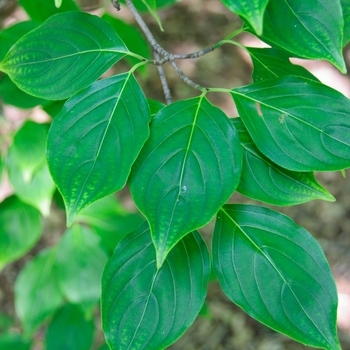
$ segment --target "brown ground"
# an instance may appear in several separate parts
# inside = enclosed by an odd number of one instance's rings
[[[325,173],[317,175],[319,180],[338,200],[334,203],[316,201],[290,208],[274,208],[288,215],[298,224],[304,227],[316,237],[324,250],[329,261],[338,286],[340,303],[339,316],[339,336],[344,350],[350,350],[350,174],[348,170],[348,179],[344,179],[339,173]],[[173,350],[186,349],[221,350],[299,350],[305,347],[271,330],[252,319],[230,302],[220,289],[217,281],[209,285],[208,300],[208,317],[199,317],[182,338],[169,348]],[[152,31],[161,44],[167,49],[175,53],[185,53],[195,51],[217,42],[240,27],[239,19],[223,7],[219,0],[183,0],[182,3],[161,12],[165,33],[160,33],[152,18],[148,17]],[[251,68],[249,61],[237,48],[228,45],[196,61],[179,61],[180,66],[189,77],[204,86],[212,86],[213,82],[218,87],[234,87],[250,83]],[[5,268],[0,274],[0,312],[14,315],[13,300],[13,284],[17,274],[26,261],[45,246],[50,245],[57,241],[63,230],[63,219],[61,211],[55,211],[47,222],[45,231],[51,233],[44,236],[37,246],[27,256]],[[313,62],[307,66],[326,83],[331,82],[349,96],[350,90],[349,76],[344,78],[327,64]],[[194,96],[198,93],[181,82],[172,69],[165,66],[174,100]],[[151,66],[149,78],[142,83],[148,97],[164,100],[156,69]],[[237,113],[229,97],[223,94],[214,94],[209,97],[213,103],[221,107],[231,117]],[[250,204],[254,202],[235,193],[231,201]],[[209,239],[213,225],[209,225],[201,231]],[[250,37],[242,37],[241,41],[254,43]],[[42,336],[39,332],[37,349],[40,349]],[[128,12],[123,8],[118,15],[122,16]],[[345,53],[350,65],[349,48]],[[126,193],[122,197],[130,203]],[[19,121],[13,120],[11,125],[15,125]]]

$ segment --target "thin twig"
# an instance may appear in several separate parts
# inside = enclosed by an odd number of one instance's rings
[[[173,60],[169,60],[170,63],[174,68],[180,77],[185,83],[189,85],[195,89],[202,91],[206,90],[207,89],[203,87],[196,83],[186,76]]]
[[[168,105],[172,103],[172,98],[171,94],[167,81],[163,68],[161,65],[157,65],[158,72],[159,74],[163,89],[166,101]],[[154,51],[154,57],[156,61],[159,61],[160,58],[158,52]]]

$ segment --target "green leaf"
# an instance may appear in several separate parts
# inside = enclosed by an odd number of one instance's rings
[[[56,249],[47,249],[42,251],[26,264],[24,268],[20,272],[15,283],[15,304],[16,312],[22,323],[27,334],[30,335],[41,325],[46,318],[54,313],[63,303],[63,296],[58,287],[57,278],[57,267],[55,266],[56,254]],[[37,303],[32,301],[37,299]]]
[[[238,14],[246,19],[250,24],[258,35],[261,35],[263,31],[263,21],[265,10],[269,0],[242,0],[238,1],[234,0],[222,0],[223,3],[232,11]]]
[[[161,31],[164,31],[161,20],[158,14],[157,13],[157,7],[156,0],[142,0],[142,1],[151,15],[153,16],[157,23]]]
[[[272,79],[242,87],[231,91],[241,118],[258,148],[264,155],[279,165],[290,170],[299,171],[329,171],[338,170],[350,167],[350,101],[342,94],[320,83],[303,78],[290,76]]]
[[[64,12],[69,11],[78,11],[79,8],[75,1],[71,0],[65,0],[62,4],[62,6],[57,6],[55,2],[60,0],[34,0],[36,1],[28,0],[19,0],[20,5],[22,6],[27,13],[32,19],[40,22],[44,21],[53,15]]]
[[[95,201],[124,187],[130,172],[131,167],[149,134],[148,124],[150,119],[149,107],[142,91],[131,72],[98,81],[68,100],[59,115],[54,119],[48,136],[47,149],[47,156],[49,168],[53,178],[64,198],[67,212],[67,222],[69,226],[79,211]]]
[[[4,313],[0,313],[0,334],[3,334],[11,327],[14,322],[13,318]]]
[[[114,64],[126,55],[129,51],[110,25],[100,18],[86,13],[74,12],[67,12],[52,16],[41,25],[21,38],[10,50],[0,65],[0,69],[9,75],[13,82],[24,91],[37,97],[55,100],[67,98],[91,84]]]
[[[113,27],[125,44],[130,51],[148,59],[151,58],[151,54],[150,49],[147,42],[141,34],[139,30],[129,24],[126,23],[121,20],[114,17],[107,13],[101,17],[106,21]],[[125,60],[126,59],[132,67],[133,66],[141,61],[134,57],[130,56],[126,56]],[[147,66],[141,66],[138,70],[144,74],[146,73]]]
[[[166,106],[165,105],[159,101],[151,99],[147,99],[148,104],[149,104],[151,115],[152,118],[162,109]]]
[[[12,333],[6,333],[0,335],[0,346],[1,350],[30,350],[31,346],[31,341],[27,340],[24,340],[22,336],[18,334]]]
[[[101,290],[100,284],[103,268],[108,258],[104,250],[100,247],[100,240],[98,236],[91,232],[88,228],[78,225],[74,225],[71,229],[67,230],[63,236],[58,246],[57,255],[57,264],[59,277],[58,281],[60,289],[69,302],[82,305],[83,307],[93,305],[99,301]]]
[[[246,205],[225,205],[218,214],[213,239],[213,263],[222,288],[229,298],[251,316],[274,330],[283,333],[304,344],[331,350],[340,350],[336,329],[337,291],[327,261],[321,248],[313,237],[304,229],[296,224],[286,216],[266,208]]]
[[[178,1],[176,0],[155,0],[157,10],[158,9],[167,6],[175,4]],[[133,3],[137,10],[141,11],[142,12],[147,12],[148,10],[147,6],[145,5],[143,0],[133,0]],[[125,4],[125,0],[120,0],[121,3]]]
[[[55,4],[56,8],[60,8],[62,4],[62,0],[54,0],[55,2]]]
[[[113,194],[103,198],[94,203],[80,212],[76,218],[76,221],[82,223],[89,225],[101,238],[101,243],[109,253],[113,253],[114,250],[117,244],[125,235],[135,230],[144,220],[140,215],[126,211],[117,200],[116,196]]]
[[[52,101],[48,104],[43,107],[43,110],[53,118],[55,118],[57,114],[61,111],[66,101],[67,100],[61,100],[59,101]]]
[[[233,193],[239,182],[241,170],[242,152],[237,133],[232,124],[221,110],[215,107],[202,95],[201,97],[180,101],[165,107],[153,118],[151,125],[151,134],[134,165],[130,178],[130,189],[136,205],[149,221],[153,240],[157,253],[157,263],[159,268],[173,246],[184,236],[189,232],[206,224],[211,220],[218,210]]]
[[[0,204],[0,270],[7,264],[21,257],[33,247],[38,240],[41,234],[42,226],[39,212],[32,207],[20,201],[15,197],[9,197]]]
[[[340,0],[342,8],[344,24],[343,31],[343,47],[345,47],[350,40],[350,0]]]
[[[46,139],[48,131],[48,124],[38,124],[32,121],[26,121],[17,132],[14,138],[13,143],[10,149],[10,153],[11,157],[10,162],[14,162],[21,173],[25,183],[29,183],[32,179],[33,175],[45,165],[45,157]]]
[[[243,151],[243,162],[241,179],[237,191],[248,197],[274,205],[281,205],[283,206],[300,204],[315,199],[321,199],[331,201],[335,201],[334,197],[316,181],[314,174],[311,172],[298,172],[290,171],[279,166],[268,159],[258,150],[239,117],[231,120],[239,134]]]
[[[94,324],[93,319],[87,320],[78,306],[67,304],[56,314],[47,330],[45,340],[46,346],[46,350],[89,350],[91,347],[93,342]]]
[[[342,56],[343,30],[343,21],[340,0],[333,0],[331,7],[328,0],[310,0],[306,1],[292,0],[270,0],[267,6],[264,18],[262,39],[273,46],[277,45],[279,47],[303,58],[314,59],[324,59],[329,61],[337,67],[342,73],[346,73],[346,68],[344,60]]]
[[[118,245],[113,255],[107,263],[102,278],[102,324],[106,340],[112,350],[136,349],[164,349],[182,335],[187,328],[191,325],[201,309],[205,299],[210,271],[210,261],[208,252],[205,244],[198,232],[187,234],[170,252],[161,268],[157,270],[155,253],[147,223],[145,222],[139,229],[125,237]]]
[[[0,155],[0,185],[2,181],[3,169],[3,162],[1,152]]]
[[[252,75],[254,81],[257,82],[271,78],[293,75],[302,77],[317,81],[319,80],[302,66],[292,64],[289,59],[289,55],[283,51],[275,48],[258,48],[246,47],[246,49],[249,53],[251,57],[254,67]]]

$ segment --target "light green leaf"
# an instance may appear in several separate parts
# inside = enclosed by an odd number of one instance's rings
[[[254,81],[257,82],[271,78],[293,75],[302,77],[317,81],[319,80],[315,77],[307,70],[303,66],[295,65],[290,62],[288,54],[281,50],[274,48],[260,48],[246,47],[246,49],[249,53],[251,57],[253,63],[254,69],[252,75]]]
[[[306,345],[332,350],[340,350],[336,329],[337,291],[327,261],[321,248],[313,237],[304,229],[296,224],[286,216],[266,208],[246,205],[225,205],[219,212],[213,238],[213,263],[222,288],[229,298],[251,316],[275,330],[285,334]]]
[[[39,212],[32,207],[20,201],[15,197],[9,197],[0,204],[0,270],[7,264],[21,257],[33,247],[40,237],[42,228],[42,226]]]
[[[155,0],[156,6],[156,8],[160,9],[160,8],[168,6],[175,4],[178,0]],[[143,0],[133,0],[133,3],[134,5],[137,9],[138,10],[142,12],[147,12],[148,10],[147,6],[145,5]],[[120,0],[121,3],[125,4],[125,0]]]
[[[55,100],[67,98],[89,85],[99,77],[114,64],[126,55],[129,51],[110,25],[100,18],[86,13],[74,12],[58,13],[51,17],[38,27],[23,37],[12,47],[0,65],[0,69],[9,75],[12,81],[18,85],[22,90],[37,97]]]
[[[113,253],[113,252],[118,242],[127,234],[134,231],[144,220],[141,216],[135,213],[131,213],[121,206],[114,194],[103,198],[102,198],[80,212],[76,217],[76,221],[82,223],[89,225],[101,238],[101,243],[109,253]]]
[[[134,165],[130,178],[130,189],[136,205],[149,221],[153,240],[157,253],[157,264],[160,266],[173,246],[184,236],[189,232],[206,224],[211,220],[218,210],[233,193],[239,182],[241,170],[242,152],[237,133],[232,124],[221,110],[211,105],[205,97],[201,97],[180,101],[165,107],[153,118],[151,125],[151,134]]]
[[[61,290],[69,302],[82,305],[83,307],[93,305],[99,301],[101,290],[100,284],[103,268],[108,258],[104,250],[100,247],[100,240],[98,236],[90,231],[87,227],[74,225],[71,229],[67,230],[63,236],[58,246],[57,251],[58,283]]]
[[[234,0],[222,0],[223,3],[232,11],[238,14],[246,19],[250,24],[258,35],[261,35],[263,31],[263,21],[265,10],[269,0],[242,0],[238,1]]]
[[[272,79],[242,87],[231,91],[240,115],[254,142],[260,151],[272,161],[285,168],[296,171],[326,171],[339,170],[350,167],[350,101],[342,94],[320,83],[303,78],[290,76]]]
[[[113,255],[107,263],[102,278],[102,324],[106,340],[112,350],[141,349],[164,349],[180,337],[193,322],[201,309],[205,299],[210,271],[210,261],[208,252],[205,244],[198,232],[188,234],[172,249],[161,268],[157,270],[155,253],[147,223],[144,223],[138,230],[124,238],[118,245]]]
[[[114,17],[107,13],[101,17],[106,21],[113,27],[125,44],[130,51],[148,59],[151,58],[151,54],[150,49],[146,41],[139,31],[139,30],[129,24],[126,23],[121,20]],[[130,56],[126,56],[125,58],[129,63],[132,67],[133,66],[141,61],[134,57]],[[138,71],[143,73],[144,76],[148,66],[144,66],[139,67]]]
[[[344,24],[343,31],[343,47],[345,47],[350,40],[350,0],[340,0],[342,8]]]
[[[157,13],[157,7],[156,0],[142,0],[142,1],[151,15],[153,16],[157,23],[161,31],[164,31],[161,20],[158,14]]]
[[[48,328],[45,336],[46,350],[90,350],[93,342],[94,326],[93,319],[86,320],[83,313],[78,306],[67,304],[56,314]]]
[[[46,318],[54,313],[63,303],[63,296],[58,287],[57,276],[57,267],[55,266],[56,254],[56,249],[47,249],[42,251],[26,264],[24,268],[20,272],[15,283],[15,306],[17,314],[21,321],[27,334],[30,335],[41,325]],[[37,299],[37,303],[32,301]]]
[[[324,59],[329,61],[337,67],[342,73],[346,73],[346,68],[344,60],[342,56],[343,32],[343,21],[340,0],[332,0],[332,6],[330,6],[329,0],[310,0],[306,1],[294,0],[270,0],[267,6],[264,18],[262,39],[273,46],[275,45],[303,58],[314,59]]]
[[[57,2],[62,2],[62,0],[19,0],[19,3],[24,9],[27,13],[32,19],[40,22],[44,21],[53,15],[64,12],[69,11],[78,11],[79,7],[74,0],[64,0],[61,6],[57,6]]]
[[[300,204],[315,199],[321,199],[331,201],[335,201],[334,197],[316,181],[314,174],[311,172],[298,172],[290,171],[279,166],[268,159],[258,150],[239,117],[232,119],[232,121],[239,134],[240,139],[243,150],[243,160],[241,180],[236,190],[248,197],[274,205],[281,205],[283,206]]]
[[[65,201],[68,226],[72,223],[76,214],[91,203],[124,187],[130,172],[131,167],[149,134],[148,124],[150,119],[149,108],[145,96],[131,72],[98,81],[68,100],[60,113],[54,120],[49,132],[47,146],[47,156],[49,168],[52,176]]]
[[[31,346],[32,345],[30,340],[24,340],[22,336],[18,334],[12,333],[6,333],[0,335],[0,346],[1,350],[30,350]]]
[[[62,4],[62,0],[54,0],[55,2],[55,4],[56,8],[60,8]]]

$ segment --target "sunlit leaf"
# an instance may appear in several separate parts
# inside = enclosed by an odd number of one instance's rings
[[[33,207],[21,202],[15,197],[9,197],[0,204],[0,270],[7,264],[21,257],[35,245],[41,234],[42,226],[39,212]]]
[[[141,349],[164,349],[176,340],[192,323],[200,311],[205,299],[210,270],[210,264],[209,255],[204,241],[197,232],[191,233],[184,237],[170,252],[161,268],[157,270],[155,253],[147,223],[144,223],[138,230],[124,238],[118,245],[113,255],[107,263],[102,277],[102,322],[106,340],[112,350]]]
[[[321,248],[315,239],[304,229],[296,224],[286,216],[266,208],[244,205],[225,205],[218,213],[213,240],[213,263],[222,288],[229,298],[251,316],[266,325],[304,344],[331,350],[340,350],[336,329],[337,291],[327,261]]]
[[[0,69],[9,75],[12,81],[16,83],[21,89],[28,93],[38,97],[55,100],[67,98],[89,85],[99,77],[115,63],[126,55],[129,51],[110,25],[100,18],[86,13],[76,12],[66,12],[57,14],[49,18],[41,25],[21,38],[10,50],[0,65]]]
[[[130,172],[131,167],[149,134],[149,127],[150,113],[146,99],[140,87],[132,74],[127,73],[98,81],[68,100],[59,114],[54,120],[50,129],[47,145],[47,155],[50,172],[65,201],[67,213],[67,220],[68,226],[72,223],[76,214],[82,209],[95,201],[124,187]]]
[[[237,189],[237,191],[251,198],[275,205],[293,205],[303,203],[315,199],[321,199],[331,201],[335,201],[334,197],[316,181],[314,174],[311,172],[298,172],[290,171],[279,166],[267,158],[258,150],[239,117],[231,120],[239,134],[240,139],[243,150],[243,159],[241,179]]]
[[[232,95],[236,103],[239,113],[255,144],[262,153],[274,162],[287,169],[297,171],[326,171],[339,170],[350,167],[350,101],[342,94],[320,83],[299,77],[290,76],[272,79],[231,90]]]
[[[180,101],[165,107],[153,118],[151,125],[151,134],[134,165],[130,179],[130,187],[135,203],[148,220],[151,228],[152,236],[157,252],[157,262],[160,266],[171,248],[187,233],[208,223],[237,187],[241,172],[242,152],[237,133],[232,124],[221,110],[211,105],[205,97],[201,97]]]
[[[58,287],[57,272],[57,267],[55,266],[56,254],[56,249],[49,249],[41,252],[30,261],[25,266],[20,272],[15,283],[15,302],[16,312],[22,323],[27,334],[29,335],[35,331],[49,315],[52,315],[63,303],[63,295]],[[39,302],[32,302],[36,300]]]

